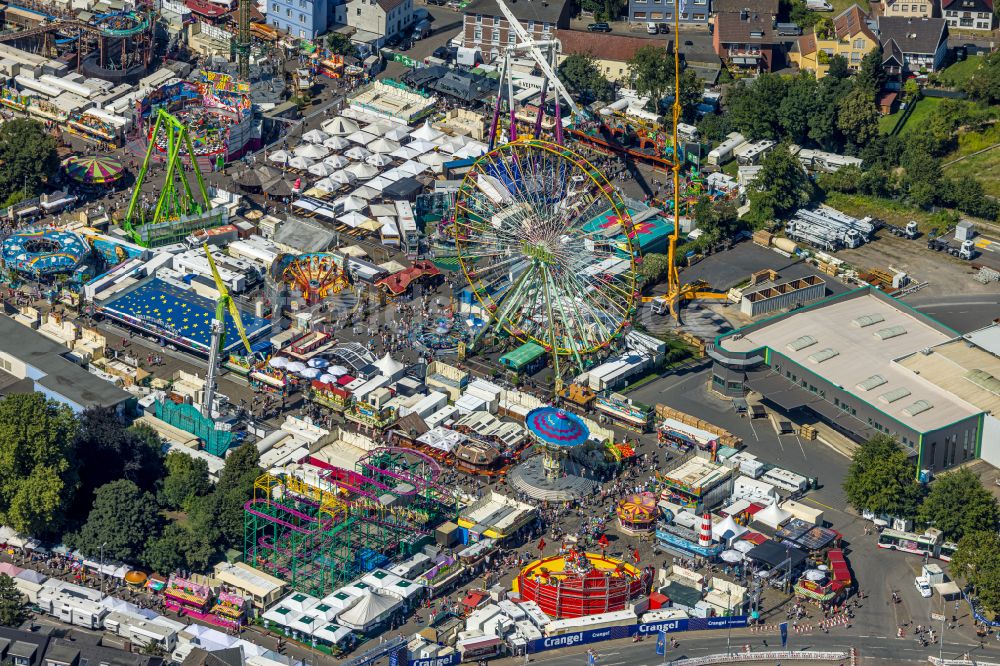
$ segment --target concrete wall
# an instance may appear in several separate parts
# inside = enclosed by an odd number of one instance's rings
[[[1000,468],[1000,418],[988,415],[984,418],[981,455],[982,459],[994,466]]]

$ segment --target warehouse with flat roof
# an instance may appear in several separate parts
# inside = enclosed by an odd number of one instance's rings
[[[918,469],[942,470],[980,456],[985,415],[996,408],[993,400],[978,394],[977,379],[988,384],[993,355],[981,349],[970,349],[956,332],[875,289],[866,287],[824,300],[805,308],[773,317],[719,337],[710,353],[715,361],[712,384],[717,392],[736,397],[754,390],[780,411],[809,410],[839,431],[860,442],[880,432],[895,436],[917,460]],[[975,374],[977,364],[985,375]]]

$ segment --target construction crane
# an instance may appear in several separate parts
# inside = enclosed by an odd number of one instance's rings
[[[516,37],[517,43],[504,51],[501,73],[490,133],[489,148],[493,149],[496,138],[505,79],[507,84],[510,119],[510,139],[516,138],[516,121],[514,117],[513,83],[511,77],[510,53],[523,51],[533,60],[544,76],[538,115],[535,122],[534,133],[536,137],[540,134],[544,108],[549,86],[553,87],[556,93],[555,105],[556,125],[555,130],[557,143],[562,144],[562,134],[561,111],[559,101],[560,97],[566,102],[573,116],[579,116],[581,111],[566,88],[559,79],[555,70],[555,58],[560,49],[560,43],[556,39],[535,41],[520,23],[503,0],[497,0],[498,6]],[[548,54],[542,52],[543,47]]]
[[[682,164],[678,147],[678,127],[682,110],[680,102],[680,78],[681,74],[679,46],[681,42],[679,16],[685,9],[682,1],[674,12],[674,36],[673,49],[674,71],[674,99],[671,110],[672,120],[672,137],[673,145],[671,165],[673,188],[673,228],[668,244],[667,294],[663,296],[651,296],[643,297],[643,302],[653,301],[654,313],[658,304],[665,305],[674,319],[679,320],[678,307],[683,300],[707,299],[727,299],[727,294],[707,290],[707,283],[700,281],[684,285],[680,283],[679,273],[676,260],[676,249],[679,238],[680,226],[680,171]]]
[[[239,0],[237,36],[233,43],[238,61],[238,78],[242,81],[249,82],[249,59],[251,47],[250,16],[250,0]]]
[[[219,295],[215,316],[211,324],[211,345],[203,397],[202,412],[204,416],[211,418],[214,398],[217,388],[217,379],[222,352],[225,344],[225,314],[227,310],[232,318],[243,343],[248,353],[252,353],[252,349],[243,324],[240,313],[227,290],[206,243],[203,247]]]

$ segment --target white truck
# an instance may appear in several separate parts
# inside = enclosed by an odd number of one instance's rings
[[[833,7],[831,3],[826,0],[807,0],[806,3],[807,9],[814,11],[827,12],[833,11]]]

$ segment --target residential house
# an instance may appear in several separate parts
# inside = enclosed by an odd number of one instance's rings
[[[856,3],[845,10],[831,21],[820,20],[808,34],[799,37],[789,54],[789,60],[800,69],[813,71],[818,79],[828,74],[830,57],[839,55],[846,60],[850,69],[856,71],[860,68],[861,62],[865,55],[878,46],[879,42],[874,29],[874,23]]]
[[[772,16],[745,10],[738,13],[723,13],[716,16],[713,37],[713,45],[717,54],[729,69],[739,72],[750,73],[769,72],[780,68],[782,59],[780,44],[780,39],[775,31]]]
[[[889,16],[900,16],[910,18],[916,18],[933,17],[937,12],[937,6],[934,0],[881,0],[882,15]]]
[[[267,0],[266,8],[267,23],[280,30],[286,31],[290,36],[311,40],[327,32],[332,24],[332,5],[331,0]]]
[[[883,52],[883,65],[887,74],[898,82],[905,74],[935,71],[942,66],[948,47],[948,28],[945,18],[927,18],[917,19],[881,16],[878,20],[878,30]]]
[[[942,0],[942,14],[950,27],[966,30],[991,31],[995,25],[993,0]]]
[[[630,82],[628,62],[640,48],[650,46],[671,51],[673,45],[669,39],[652,39],[612,34],[604,34],[596,41],[591,33],[567,30],[558,30],[555,35],[561,44],[560,63],[571,55],[591,55],[596,65],[607,79],[625,84]]]
[[[644,23],[649,22],[665,22],[672,26],[674,20],[675,0],[628,0],[628,18],[630,22]],[[711,0],[681,0],[681,11],[679,19],[680,23],[688,25],[707,25],[710,19],[712,8]]]
[[[779,0],[712,0],[711,4],[713,13],[717,16],[723,14],[738,14],[745,12],[762,17],[766,17],[773,21],[777,21],[779,10]]]
[[[352,36],[353,43],[367,43],[378,49],[388,39],[407,30],[414,23],[413,0],[350,0],[337,10],[337,21],[355,28],[355,32]]]
[[[517,43],[516,34],[511,30],[494,0],[474,0],[464,9],[463,30],[463,47],[479,50],[485,63],[489,64],[498,59],[507,47]],[[521,2],[508,2],[508,6],[524,29],[534,40],[552,39],[556,29],[568,29],[572,6],[568,0],[528,0]],[[602,39],[608,35],[587,33],[593,39]]]

